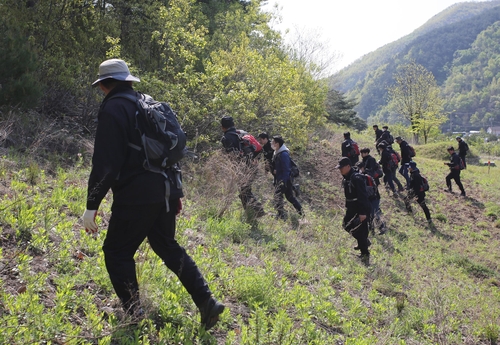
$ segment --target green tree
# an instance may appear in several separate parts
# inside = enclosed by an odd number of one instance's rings
[[[328,121],[354,128],[358,130],[363,130],[367,128],[367,125],[365,121],[357,116],[357,113],[353,109],[357,104],[354,99],[348,99],[344,94],[339,91],[334,89],[329,89],[326,101],[326,111],[328,115]]]
[[[389,98],[389,102],[394,109],[406,119],[410,122],[411,130],[414,135],[415,142],[418,143],[419,133],[423,132],[425,137],[429,132],[430,129],[438,123],[444,122],[442,118],[439,114],[442,108],[443,101],[440,97],[438,87],[433,74],[424,67],[413,61],[400,66],[394,76],[395,84],[388,89]]]

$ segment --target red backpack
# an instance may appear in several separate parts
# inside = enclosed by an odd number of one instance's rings
[[[262,147],[261,145],[254,136],[247,132],[243,130],[235,130],[238,135],[240,142],[241,151],[246,155],[249,154],[253,154],[254,157],[262,151]]]

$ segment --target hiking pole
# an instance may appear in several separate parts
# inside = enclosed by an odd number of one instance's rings
[[[490,160],[488,160],[488,175],[490,172]]]

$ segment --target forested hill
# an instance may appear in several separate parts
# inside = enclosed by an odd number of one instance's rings
[[[399,65],[414,60],[432,72],[441,88],[447,85],[445,96],[445,110],[465,114],[455,124],[472,125],[479,125],[484,122],[484,113],[474,116],[482,102],[474,102],[466,105],[457,103],[456,90],[467,91],[467,86],[458,84],[466,82],[470,88],[471,76],[464,76],[464,67],[458,71],[457,66],[472,62],[477,58],[485,59],[484,54],[480,57],[464,51],[471,48],[475,53],[480,46],[486,49],[486,45],[479,45],[477,41],[482,33],[494,30],[493,24],[500,20],[500,1],[491,1],[487,2],[473,2],[455,4],[432,18],[425,24],[414,32],[363,57],[333,76],[331,81],[334,87],[345,93],[349,97],[355,98],[360,104],[355,108],[363,119],[389,120],[389,112],[386,108],[387,98],[387,88],[393,84],[393,76]],[[486,87],[497,79],[495,70],[488,73],[492,75],[489,80],[481,80],[482,87]],[[495,47],[489,46],[489,59],[496,59]],[[447,102],[452,98],[456,98],[454,103]],[[490,112],[489,118],[498,116]],[[461,73],[461,78],[455,77],[456,73]],[[488,95],[487,103],[491,103]],[[470,68],[465,68],[467,74]],[[493,64],[486,62],[486,66]],[[480,67],[476,63],[476,70]],[[467,55],[467,59],[461,56]]]

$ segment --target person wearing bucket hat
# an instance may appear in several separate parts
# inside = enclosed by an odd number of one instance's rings
[[[364,263],[368,263],[370,253],[368,249],[371,243],[368,238],[368,223],[371,212],[371,204],[369,200],[366,188],[365,178],[351,167],[351,160],[347,157],[342,157],[339,161],[335,168],[338,169],[343,177],[342,185],[344,190],[346,212],[344,217],[342,227],[348,232],[357,240],[357,246],[354,248],[361,251],[361,258]]]
[[[413,161],[409,161],[411,162],[405,163],[407,168],[410,173],[410,188],[408,192],[408,201],[416,197],[418,203],[424,212],[426,218],[428,223],[432,225],[432,219],[428,208],[425,201],[425,193],[428,186],[424,188],[424,179],[421,174],[417,167],[417,163]],[[411,213],[411,206],[408,202],[407,208]]]
[[[145,311],[141,306],[134,256],[141,243],[147,238],[154,252],[160,257],[167,267],[175,273],[200,310],[202,326],[208,329],[214,326],[225,307],[213,297],[208,285],[193,259],[186,252],[175,239],[176,216],[182,207],[180,199],[184,195],[180,184],[170,181],[177,181],[176,167],[167,168],[160,173],[144,169],[142,152],[134,147],[142,147],[141,138],[136,126],[137,103],[126,97],[138,99],[140,95],[133,88],[132,83],[141,81],[131,74],[124,60],[112,59],[103,62],[99,67],[99,77],[92,85],[97,86],[106,94],[99,110],[91,172],[89,177],[86,207],[83,217],[83,224],[88,233],[97,234],[98,226],[95,221],[97,210],[109,189],[113,190],[113,200],[107,233],[103,243],[104,261],[112,284],[125,312],[135,318],[144,318]],[[167,188],[170,192],[168,198]]]

